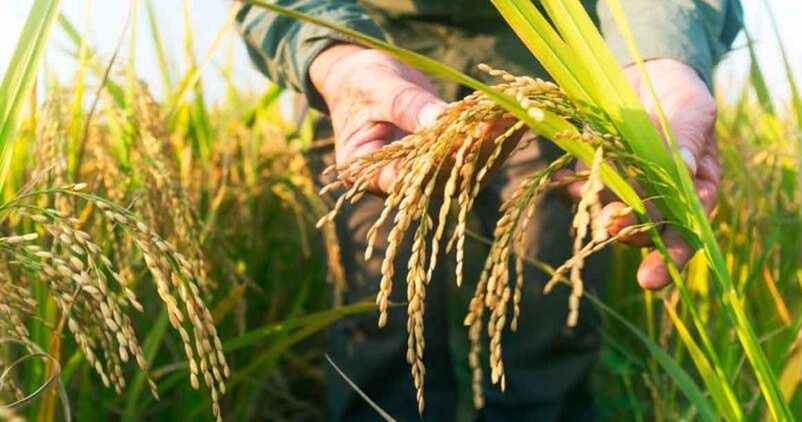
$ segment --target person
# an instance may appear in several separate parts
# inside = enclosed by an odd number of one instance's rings
[[[506,393],[486,382],[484,408],[474,411],[470,405],[467,338],[461,323],[472,286],[454,287],[452,272],[442,266],[427,290],[425,329],[426,404],[423,420],[522,420],[545,421],[594,419],[588,379],[600,346],[598,314],[583,300],[578,327],[565,329],[567,288],[543,295],[546,274],[528,268],[518,331],[504,334],[503,355],[507,376]],[[251,60],[271,80],[304,93],[309,105],[328,114],[335,137],[334,148],[322,157],[323,164],[342,163],[375,150],[435,120],[445,103],[469,94],[465,87],[434,80],[380,51],[358,46],[338,33],[247,5],[237,15]],[[742,12],[739,0],[621,0],[658,97],[706,209],[714,207],[720,173],[715,133],[716,106],[711,91],[713,67],[729,48],[741,26]],[[481,62],[519,75],[548,76],[487,0],[362,0],[279,0],[279,4],[343,25],[426,55],[489,83],[493,81],[475,68]],[[420,418],[406,360],[406,316],[401,310],[390,311],[386,328],[378,329],[375,314],[349,317],[337,323],[329,332],[329,353],[345,374],[379,406],[401,421]],[[362,259],[366,233],[381,211],[384,199],[373,195],[346,209],[336,221],[348,286],[343,300],[353,302],[376,296],[380,278],[381,243],[369,261]],[[470,228],[489,238],[498,217],[498,208],[522,178],[556,158],[560,152],[546,140],[538,140],[510,157],[497,171],[477,199]],[[570,209],[552,193],[542,197],[528,229],[528,251],[538,259],[557,266],[571,255]],[[655,114],[655,106],[604,1],[582,1],[650,113]],[[330,371],[327,377],[328,419],[338,421],[377,420],[374,410],[337,375]],[[666,268],[658,251],[652,251],[642,262],[636,277],[642,288],[655,289],[670,283]],[[586,289],[602,294],[608,259],[601,253],[589,262],[584,273]],[[662,235],[672,257],[682,267],[694,252],[669,228]],[[472,242],[465,280],[476,279],[482,262],[482,245]],[[385,192],[393,182],[394,169],[387,167],[376,180],[376,190]],[[404,302],[404,283],[395,283],[392,301]],[[406,256],[397,257],[396,278],[403,281]],[[623,216],[612,227],[632,223],[633,216]],[[624,205],[614,202],[604,209],[619,209]]]

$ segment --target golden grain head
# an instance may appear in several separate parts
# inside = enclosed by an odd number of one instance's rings
[[[376,300],[380,307],[379,326],[386,324],[388,303],[394,280],[394,264],[400,248],[410,247],[406,279],[408,307],[408,359],[421,410],[423,406],[423,365],[422,316],[425,310],[425,289],[438,263],[443,238],[448,239],[444,252],[454,251],[457,284],[462,285],[468,216],[485,180],[519,138],[525,127],[521,121],[512,121],[506,129],[487,139],[487,124],[511,116],[479,91],[447,106],[435,123],[379,150],[328,170],[336,170],[339,176],[320,191],[325,193],[349,186],[319,222],[319,226],[332,222],[348,199],[352,203],[359,200],[383,166],[393,162],[400,162],[397,178],[387,193],[383,211],[368,232],[365,259],[371,259],[380,228],[388,223],[392,225],[387,236],[387,247],[381,267],[382,276]],[[474,403],[480,407],[483,402],[480,389],[482,372],[479,362],[481,327],[486,308],[489,315],[486,327],[490,343],[490,369],[492,381],[505,388],[505,379],[501,349],[503,332],[508,324],[517,330],[524,279],[523,270],[527,222],[534,217],[538,198],[545,192],[569,182],[551,178],[555,172],[571,164],[571,157],[566,155],[529,177],[501,207],[502,216],[496,226],[492,245],[465,320],[472,344],[470,362],[473,369]],[[517,99],[533,118],[543,119],[545,111],[557,114],[576,124],[579,131],[559,135],[599,147],[596,161],[590,172],[577,174],[571,181],[587,180],[574,225],[578,233],[574,257],[561,266],[547,287],[547,292],[569,272],[572,291],[569,301],[568,325],[574,325],[578,319],[579,302],[582,295],[581,270],[585,258],[606,243],[606,228],[598,221],[600,184],[599,167],[603,159],[601,144],[619,147],[614,136],[605,137],[594,131],[592,124],[582,120],[577,109],[555,84],[527,77],[517,77],[504,71],[480,64],[480,69],[503,80],[494,88]],[[445,232],[452,217],[452,202],[456,202],[454,229],[448,237]],[[407,246],[406,239],[410,230],[414,233],[411,244]],[[510,260],[515,262],[515,276],[510,274]],[[586,231],[591,231],[591,239],[585,243]],[[432,207],[434,197],[440,202],[439,207]]]

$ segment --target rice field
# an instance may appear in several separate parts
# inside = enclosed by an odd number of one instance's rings
[[[545,290],[569,289],[567,329],[576,324],[580,301],[590,301],[605,318],[600,331],[604,344],[592,381],[601,420],[802,420],[802,118],[802,102],[790,64],[760,62],[752,47],[750,77],[741,87],[719,84],[717,129],[724,173],[717,203],[708,222],[676,149],[666,145],[636,98],[626,97],[629,87],[577,1],[546,0],[544,13],[524,1],[494,0],[497,9],[549,71],[554,83],[482,66],[497,81],[488,86],[424,57],[352,32],[351,36],[435,75],[471,87],[476,93],[449,105],[435,124],[375,153],[327,170],[332,183],[318,185],[315,152],[333,142],[315,135],[320,117],[278,86],[245,91],[231,78],[230,63],[215,70],[208,62],[223,40],[238,36],[229,17],[206,55],[195,56],[189,6],[185,1],[185,63],[177,69],[165,56],[160,22],[149,0],[136,3],[142,18],[129,20],[121,39],[146,30],[155,44],[165,91],[156,96],[135,72],[136,47],[101,56],[78,26],[59,13],[59,1],[35,0],[0,88],[0,409],[1,420],[323,420],[326,327],[357,313],[373,313],[381,327],[390,311],[407,314],[409,379],[405,385],[417,390],[419,411],[425,411],[424,323],[426,288],[443,250],[454,265],[457,283],[475,292],[465,315],[468,385],[461,386],[480,408],[483,368],[488,368],[492,383],[504,389],[503,334],[517,328],[524,266],[534,266],[552,276]],[[398,161],[399,177],[385,200],[385,210],[367,238],[371,246],[383,225],[390,226],[378,297],[344,307],[337,297],[347,283],[332,219],[344,208],[368,195],[378,168]],[[526,180],[503,206],[492,239],[478,236],[466,227],[466,217],[488,173],[527,142],[518,140],[527,128],[554,141],[566,154]],[[649,220],[644,203],[626,180],[637,180],[671,223],[687,228],[689,242],[699,250],[686,269],[672,268],[673,285],[659,291],[645,291],[633,280],[644,250],[616,244],[616,238],[642,232],[657,240],[660,223]],[[578,180],[586,182],[573,213],[574,256],[557,266],[533,260],[522,247],[526,227],[541,194]],[[66,33],[78,71],[66,83],[49,76],[42,59],[52,32]],[[605,186],[620,197],[641,222],[610,238],[600,216],[600,192]],[[589,255],[612,248],[612,265],[603,297],[584,291],[580,271]],[[787,104],[773,99],[761,68],[784,65],[790,89]],[[228,95],[214,102],[205,97],[202,80],[221,76]],[[462,280],[466,258],[485,263],[480,280]],[[579,159],[588,168],[567,181],[553,176]],[[391,303],[388,294],[394,282],[407,285],[407,303]],[[260,1],[247,2],[311,22],[315,19]],[[409,257],[405,278],[392,274],[397,255]],[[470,243],[489,245],[489,256],[470,257]],[[410,253],[398,254],[404,236],[413,237]],[[486,121],[507,121],[503,130],[487,130]],[[547,12],[553,26],[532,18]],[[538,55],[546,45],[556,53],[550,58]]]

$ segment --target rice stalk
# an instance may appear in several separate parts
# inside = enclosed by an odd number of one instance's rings
[[[224,393],[229,370],[211,316],[200,295],[198,271],[173,245],[165,241],[132,213],[110,202],[81,192],[87,185],[80,182],[59,188],[33,192],[16,198],[0,206],[0,213],[11,214],[42,230],[0,237],[0,250],[13,266],[25,270],[26,276],[44,284],[66,321],[66,325],[86,359],[105,385],[120,394],[127,385],[123,365],[132,360],[146,375],[150,370],[129,316],[130,311],[145,312],[130,281],[120,274],[101,246],[94,242],[92,235],[82,229],[82,221],[64,211],[37,205],[35,199],[52,195],[65,201],[81,199],[97,209],[96,217],[110,227],[111,232],[121,231],[127,234],[140,251],[151,274],[159,295],[167,307],[171,323],[181,337],[189,364],[193,388],[199,388],[199,377],[203,378],[212,395],[214,415],[220,417],[218,396]],[[13,309],[18,313],[25,313],[36,303],[22,293],[25,288],[4,283],[3,291],[15,292],[6,299],[1,312]],[[10,331],[23,338],[28,337],[20,318],[11,317]],[[148,377],[148,383],[154,397],[159,397],[155,383]]]

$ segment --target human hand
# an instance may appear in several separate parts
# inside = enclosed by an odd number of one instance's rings
[[[353,45],[341,44],[326,49],[315,58],[309,69],[310,80],[320,93],[328,107],[335,135],[335,155],[337,164],[345,164],[357,157],[371,153],[415,130],[420,127],[432,124],[446,105],[444,101],[438,98],[432,85],[425,75],[382,52]],[[370,189],[375,192],[388,193],[397,175],[397,166],[391,162],[378,171]]]
[[[710,213],[715,206],[720,176],[720,167],[715,126],[717,108],[710,91],[694,69],[674,59],[658,59],[645,62],[645,66],[654,86],[656,94],[693,180],[698,195],[706,211]],[[660,251],[652,249],[641,263],[637,275],[637,280],[642,287],[649,289],[659,289],[672,282]],[[693,250],[683,239],[679,231],[669,226],[661,235],[669,254],[678,268],[682,269],[693,255]],[[656,126],[660,127],[656,106],[652,99],[646,82],[635,65],[625,67],[625,73],[643,102]],[[614,235],[627,226],[638,222],[632,213],[614,218],[609,227],[610,233]],[[620,202],[612,202],[603,209],[602,218],[615,215],[626,206]],[[650,243],[646,232],[626,239],[627,243],[637,246],[644,246]],[[652,211],[652,218],[657,221],[662,218]]]
[[[352,160],[378,150],[384,146],[420,128],[432,125],[446,106],[445,102],[437,97],[430,81],[420,72],[379,51],[346,44],[333,46],[319,54],[312,63],[309,70],[310,79],[320,93],[328,107],[335,135],[335,158],[338,165],[347,164]],[[484,163],[495,147],[493,140],[515,123],[515,119],[506,116],[480,124],[477,137],[484,143],[480,146],[479,162]],[[398,174],[398,162],[389,162],[377,171],[367,188],[371,191],[384,194],[389,193]],[[517,131],[506,143],[493,167],[497,167],[517,144],[523,131]],[[450,171],[440,172],[447,175]]]

